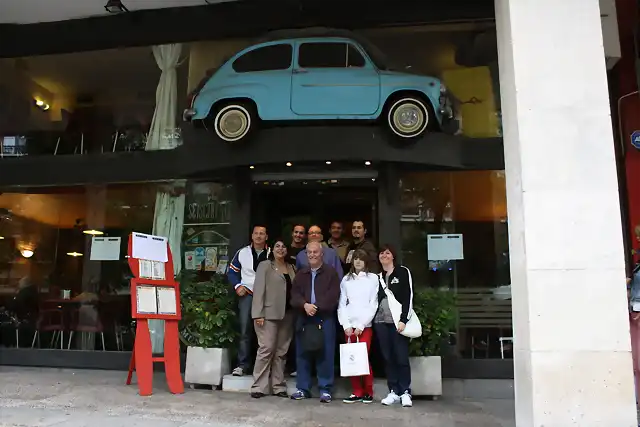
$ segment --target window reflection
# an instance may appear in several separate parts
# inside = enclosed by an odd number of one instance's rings
[[[460,357],[498,358],[511,356],[511,342],[506,339],[512,336],[511,301],[506,204],[506,191],[503,171],[462,171],[458,172],[426,172],[405,174],[401,179],[402,201],[401,231],[404,263],[411,268],[416,285],[452,289],[456,292],[459,318],[455,350]],[[463,234],[464,260],[431,260],[427,248],[428,234]]]
[[[128,236],[133,231],[152,233],[156,193],[161,183],[141,183],[137,184],[25,189],[20,192],[4,192],[0,197],[0,261],[0,307],[3,345],[25,347],[94,350],[132,350],[133,341],[129,288],[130,272],[125,258]],[[115,261],[91,260],[92,237],[121,237],[119,255]]]

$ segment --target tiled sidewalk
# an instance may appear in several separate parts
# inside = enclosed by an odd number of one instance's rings
[[[214,426],[228,427],[253,426],[277,427],[296,426],[306,427],[353,426],[374,427],[378,426],[465,427],[514,427],[513,402],[508,400],[467,401],[444,398],[436,402],[416,401],[413,408],[383,407],[379,403],[368,405],[345,405],[338,400],[328,405],[320,405],[317,400],[296,402],[281,398],[271,397],[255,400],[244,394],[227,393],[187,389],[185,394],[174,396],[167,392],[162,374],[155,377],[154,396],[138,397],[136,385],[124,386],[126,372],[100,371],[78,371],[49,369],[0,367],[0,426],[119,427],[191,427]]]

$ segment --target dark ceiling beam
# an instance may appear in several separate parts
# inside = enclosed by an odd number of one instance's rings
[[[28,24],[0,24],[0,40],[11,42],[0,43],[0,58],[53,54],[215,39],[241,37],[254,37],[271,30],[315,26],[323,26],[349,29],[374,28],[389,26],[468,21],[489,20],[494,19],[493,0],[254,0],[238,0],[231,2],[200,6],[136,11],[113,16],[106,16],[55,22]]]

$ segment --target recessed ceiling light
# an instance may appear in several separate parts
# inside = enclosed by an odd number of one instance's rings
[[[84,230],[83,233],[89,235],[95,236],[104,235],[104,232],[99,230],[91,229],[87,230]]]
[[[292,163],[291,162],[287,162],[286,165],[287,167],[291,167],[292,165]]]
[[[374,182],[377,180],[374,178],[372,178],[372,181]]]
[[[365,161],[365,165],[368,166],[372,165],[371,164],[371,162],[369,161]]]
[[[83,254],[78,252],[68,252],[67,254],[68,256],[77,257],[83,256]]]
[[[324,162],[328,165],[332,165],[330,164],[333,162],[329,161]]]
[[[5,239],[4,236],[0,236],[0,240],[4,240]]]
[[[248,167],[251,169],[254,169],[256,167],[252,165]]]
[[[119,13],[128,12],[128,10],[123,4],[121,0],[108,0],[107,4],[105,5],[105,9],[110,13],[115,14]]]

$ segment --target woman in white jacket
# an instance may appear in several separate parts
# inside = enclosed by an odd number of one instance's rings
[[[356,250],[353,255],[350,272],[342,278],[338,312],[338,320],[344,331],[347,342],[365,342],[369,352],[372,339],[372,321],[378,308],[378,294],[379,280],[376,274],[367,271],[368,254],[363,250]],[[343,400],[344,403],[354,403],[358,402],[369,403],[373,402],[373,375],[369,367],[369,374],[361,377],[351,377],[353,392],[349,398]]]

